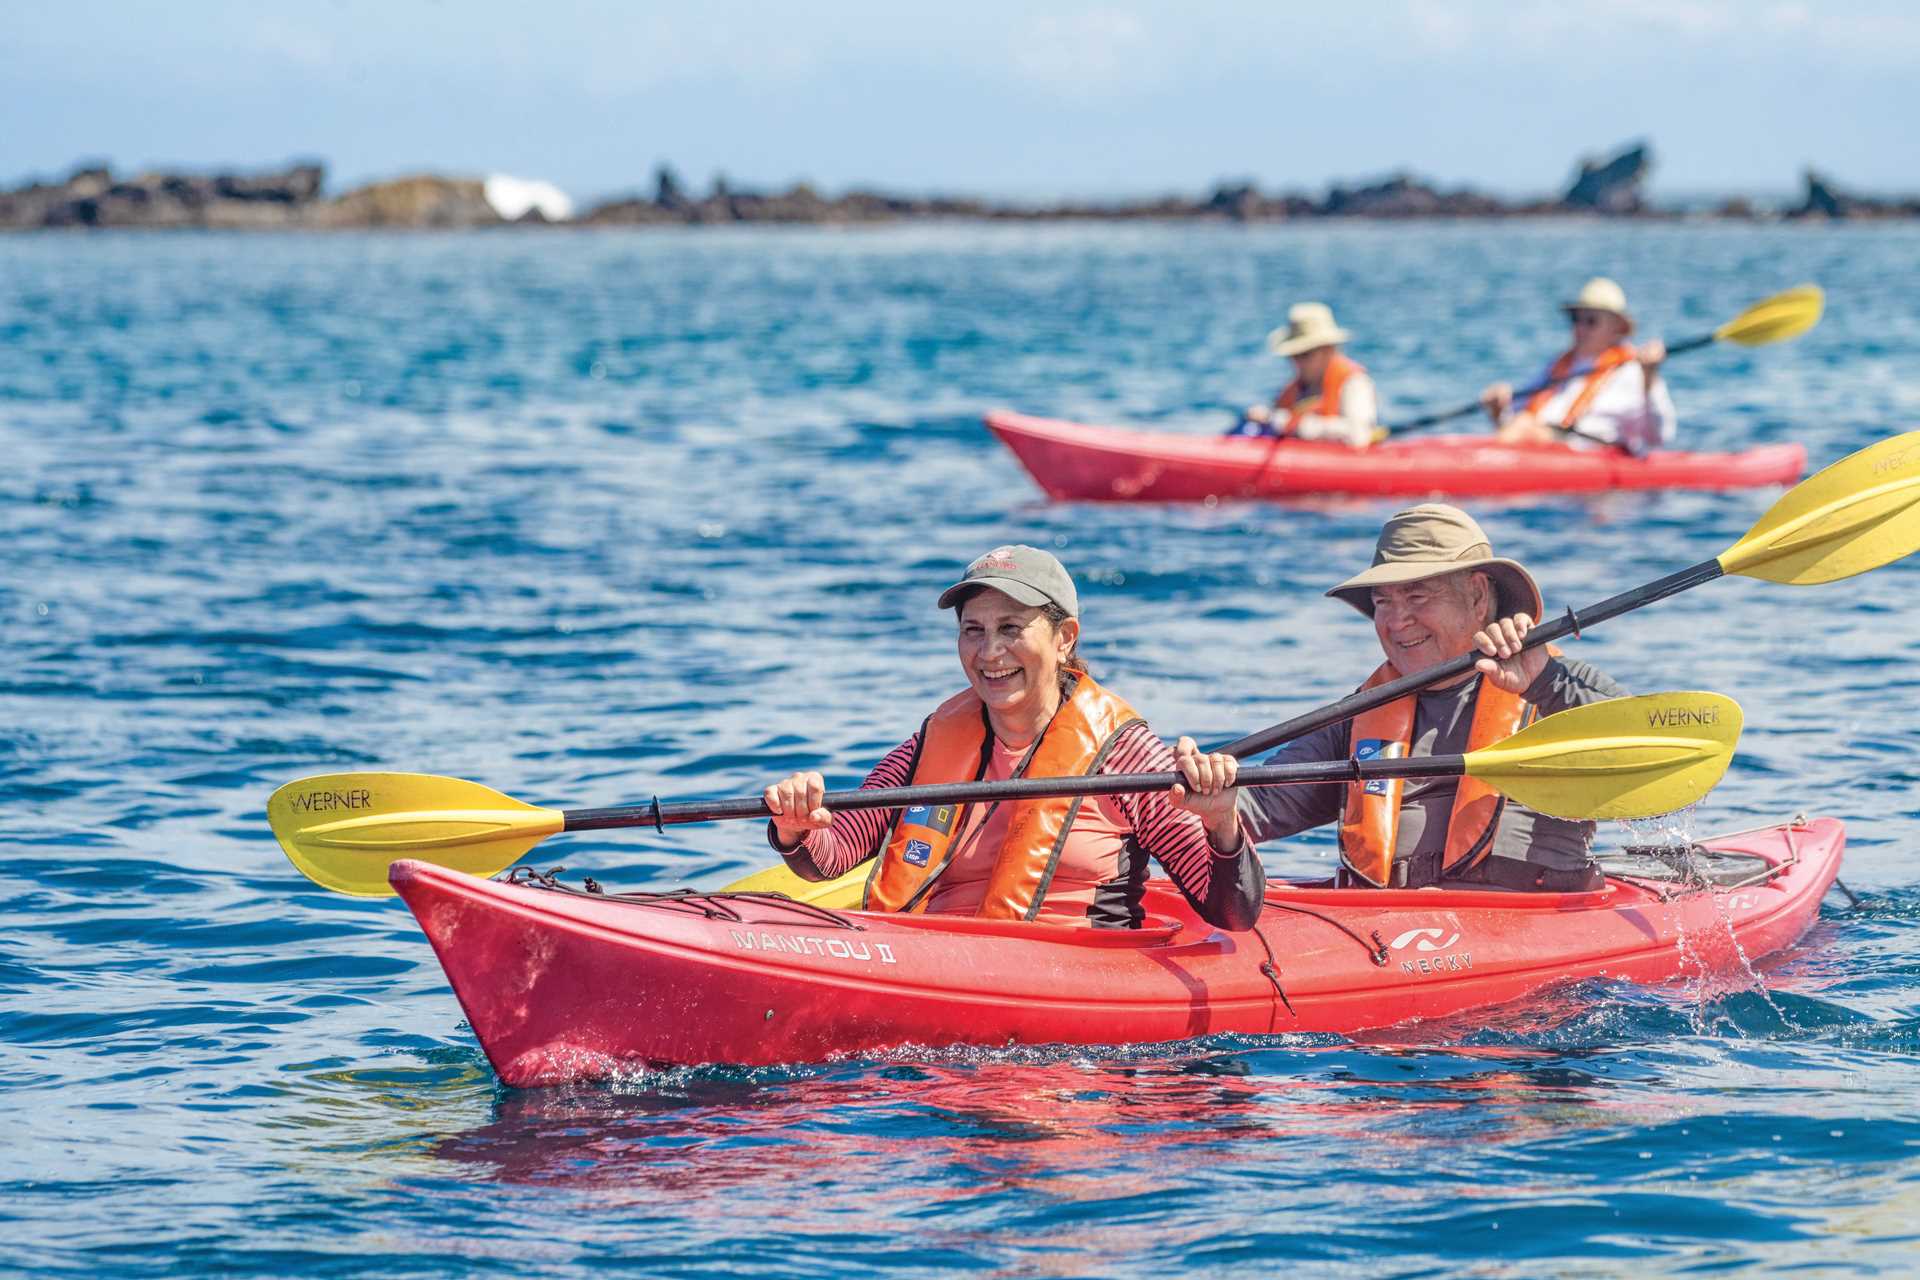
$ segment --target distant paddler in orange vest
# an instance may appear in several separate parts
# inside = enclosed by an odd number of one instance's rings
[[[1591,449],[1614,447],[1638,457],[1672,443],[1676,433],[1676,412],[1660,370],[1668,352],[1658,338],[1636,346],[1626,341],[1635,329],[1623,289],[1611,279],[1597,277],[1586,282],[1576,298],[1563,306],[1572,324],[1572,345],[1555,359],[1529,384],[1533,389],[1516,412],[1514,387],[1504,382],[1490,385],[1481,398],[1502,443],[1558,442]]]
[[[1398,512],[1383,526],[1371,567],[1326,592],[1370,617],[1385,660],[1362,687],[1372,687],[1473,651],[1483,654],[1473,673],[1293,741],[1270,757],[1274,763],[1443,755],[1484,749],[1543,715],[1625,694],[1614,681],[1590,665],[1541,647],[1522,651],[1519,645],[1542,611],[1540,593],[1531,575],[1517,562],[1493,556],[1486,534],[1466,512],[1445,504],[1424,504]],[[1261,843],[1337,822],[1343,882],[1354,886],[1421,887],[1446,882],[1558,891],[1598,888],[1603,878],[1586,855],[1595,826],[1543,816],[1468,777],[1233,790],[1238,763],[1230,755],[1201,755],[1191,739],[1181,738],[1175,753],[1195,793],[1192,801],[1211,828],[1224,822],[1224,807],[1236,803],[1247,836]]]
[[[1296,377],[1277,394],[1271,406],[1255,405],[1246,409],[1241,423],[1229,435],[1276,436],[1343,443],[1358,448],[1372,444],[1378,428],[1378,403],[1374,386],[1365,368],[1345,355],[1340,348],[1352,335],[1336,324],[1331,309],[1321,302],[1305,302],[1290,308],[1288,325],[1269,334],[1268,345],[1274,355],[1291,357]]]
[[[770,842],[797,876],[812,881],[832,879],[870,862],[862,906],[870,910],[952,913],[999,919],[1138,927],[1149,859],[1160,864],[1203,919],[1222,929],[1245,930],[1256,921],[1265,889],[1261,862],[1229,806],[1211,828],[1189,809],[1184,791],[833,813],[823,808],[824,780],[818,772],[798,772],[765,789]],[[862,786],[867,788],[1033,777],[1172,771],[1174,755],[1125,701],[1096,683],[1079,655],[1080,609],[1074,582],[1054,555],[1030,546],[1009,544],[983,554],[937,601],[958,613],[957,649],[966,687],[933,710],[919,730],[875,765]]]

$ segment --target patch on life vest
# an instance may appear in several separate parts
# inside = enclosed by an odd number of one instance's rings
[[[901,820],[902,824],[922,827],[940,834],[949,834],[952,830],[958,810],[957,806],[949,805],[932,806],[918,805],[904,809]]]
[[[1369,739],[1361,741],[1355,745],[1353,758],[1358,761],[1365,761],[1384,757],[1387,753],[1388,741],[1380,739]],[[1364,782],[1363,793],[1373,795],[1389,795],[1391,779],[1375,778]]]
[[[927,842],[915,839],[907,842],[903,857],[904,861],[910,865],[922,867],[927,866],[933,847]]]

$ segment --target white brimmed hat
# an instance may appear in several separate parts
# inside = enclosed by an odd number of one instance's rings
[[[1322,347],[1343,344],[1351,338],[1351,334],[1337,325],[1330,307],[1320,302],[1304,302],[1289,308],[1287,327],[1273,330],[1267,340],[1270,351],[1277,356],[1293,356]]]
[[[1609,313],[1620,317],[1632,326],[1633,318],[1628,308],[1627,298],[1621,286],[1610,278],[1596,276],[1585,283],[1574,300],[1563,304],[1562,310],[1571,313],[1576,310],[1585,310]]]

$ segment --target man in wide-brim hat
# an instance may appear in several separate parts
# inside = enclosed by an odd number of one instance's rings
[[[1373,687],[1476,651],[1483,655],[1471,673],[1293,741],[1271,757],[1270,764],[1455,754],[1486,748],[1544,714],[1625,695],[1614,681],[1588,664],[1558,655],[1550,646],[1521,650],[1521,642],[1541,612],[1541,595],[1531,575],[1516,561],[1494,556],[1487,536],[1469,514],[1447,504],[1424,504],[1398,512],[1383,526],[1370,567],[1326,592],[1371,618],[1385,660],[1361,687]],[[1601,886],[1602,876],[1587,855],[1595,825],[1543,816],[1467,777],[1234,789],[1238,762],[1224,754],[1202,755],[1191,738],[1181,738],[1175,752],[1194,808],[1217,830],[1226,804],[1236,804],[1244,833],[1258,843],[1338,822],[1343,883],[1395,888],[1461,882],[1516,889],[1577,891]]]
[[[1635,346],[1627,341],[1635,327],[1623,288],[1610,278],[1589,279],[1575,298],[1562,306],[1572,326],[1572,344],[1528,384],[1534,389],[1516,412],[1514,388],[1507,382],[1494,383],[1482,393],[1482,403],[1504,443],[1562,442],[1585,448],[1618,448],[1636,456],[1672,444],[1678,427],[1675,409],[1660,370],[1667,354],[1665,344],[1657,339]]]
[[[1336,323],[1331,308],[1320,302],[1304,302],[1291,307],[1287,325],[1268,334],[1268,348],[1275,356],[1291,357],[1296,377],[1277,393],[1271,406],[1255,405],[1245,410],[1242,422],[1229,435],[1288,436],[1306,440],[1335,441],[1362,448],[1373,442],[1378,424],[1378,402],[1375,388],[1365,368],[1340,350],[1352,335]]]

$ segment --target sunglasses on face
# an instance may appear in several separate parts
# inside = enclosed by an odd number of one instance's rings
[[[1595,311],[1573,311],[1571,315],[1571,322],[1575,327],[1590,326],[1600,326],[1608,317],[1608,313]]]

